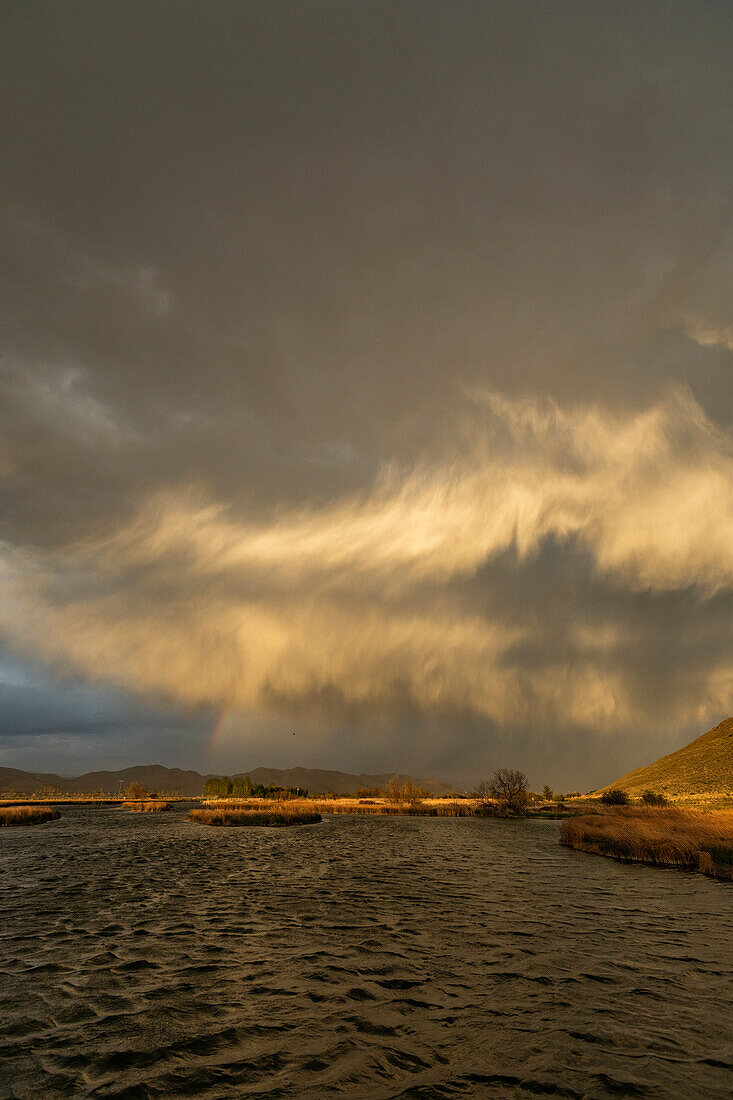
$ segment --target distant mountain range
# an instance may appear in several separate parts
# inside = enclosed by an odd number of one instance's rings
[[[685,746],[647,766],[638,768],[628,773],[609,786],[626,790],[632,796],[638,796],[648,789],[675,798],[729,794],[733,793],[733,716]]]
[[[142,783],[148,790],[169,793],[177,792],[183,796],[200,796],[208,776],[195,771],[167,768],[160,765],[130,767],[116,771],[95,771],[76,777],[63,777],[53,773],[35,773],[0,766],[0,793],[15,793],[30,794],[42,787],[56,787],[63,793],[78,794],[99,791],[115,796],[129,784],[135,782]],[[257,768],[247,773],[233,773],[240,775],[248,774],[255,784],[306,788],[310,794],[351,794],[361,788],[385,787],[395,773],[365,774],[355,775],[343,772],[295,767],[290,769]],[[458,788],[432,778],[418,778],[402,775],[424,790],[428,790],[437,795],[454,793]]]

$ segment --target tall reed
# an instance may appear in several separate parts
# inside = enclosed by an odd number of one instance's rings
[[[136,801],[126,801],[122,803],[122,807],[133,812],[153,813],[164,812],[172,809],[172,803],[167,801],[157,800]]]
[[[24,805],[0,808],[0,826],[31,825],[53,820],[60,818],[62,814],[46,805]]]
[[[704,811],[675,808],[633,808],[618,809],[592,815],[575,817],[565,820],[561,828],[560,843],[573,848],[622,860],[694,870],[723,879],[733,879],[733,810],[718,810]]]
[[[305,812],[282,809],[262,809],[222,807],[220,808],[210,808],[194,809],[187,815],[190,820],[202,824],[216,826],[271,826],[278,827],[302,825],[316,823],[322,820],[321,815],[313,812]]]
[[[456,801],[452,802],[443,801],[425,802],[414,804],[407,803],[397,804],[384,801],[380,802],[370,799],[360,800],[345,798],[343,799],[300,799],[283,803],[274,801],[221,799],[207,804],[213,808],[254,809],[261,810],[265,808],[282,809],[292,809],[295,804],[299,811],[335,814],[410,816],[466,817],[475,816],[475,808],[471,802]]]

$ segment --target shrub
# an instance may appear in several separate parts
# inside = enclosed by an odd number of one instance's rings
[[[623,790],[615,788],[611,788],[603,793],[600,800],[603,805],[610,806],[624,806],[629,804],[629,796],[627,792]]]
[[[641,802],[646,805],[651,806],[664,806],[668,805],[668,798],[663,794],[657,793],[647,788],[641,796]]]

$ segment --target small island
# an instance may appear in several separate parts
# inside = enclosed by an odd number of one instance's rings
[[[322,819],[320,813],[286,809],[262,809],[227,806],[219,808],[211,807],[192,810],[187,816],[189,820],[205,825],[218,826],[257,826],[286,827],[319,823]]]
[[[21,805],[0,808],[0,827],[40,824],[61,818],[61,814],[47,805]]]
[[[158,813],[168,811],[172,809],[173,803],[169,801],[152,799],[145,800],[123,801],[122,808],[132,812],[143,813]]]

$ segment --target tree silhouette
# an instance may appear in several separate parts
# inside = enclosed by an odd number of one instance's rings
[[[528,778],[522,771],[511,769],[499,769],[494,772],[488,788],[492,797],[501,811],[512,813],[520,813],[524,811],[528,800]]]
[[[126,799],[142,799],[148,797],[148,792],[145,786],[140,782],[132,782],[124,790],[123,794]]]

